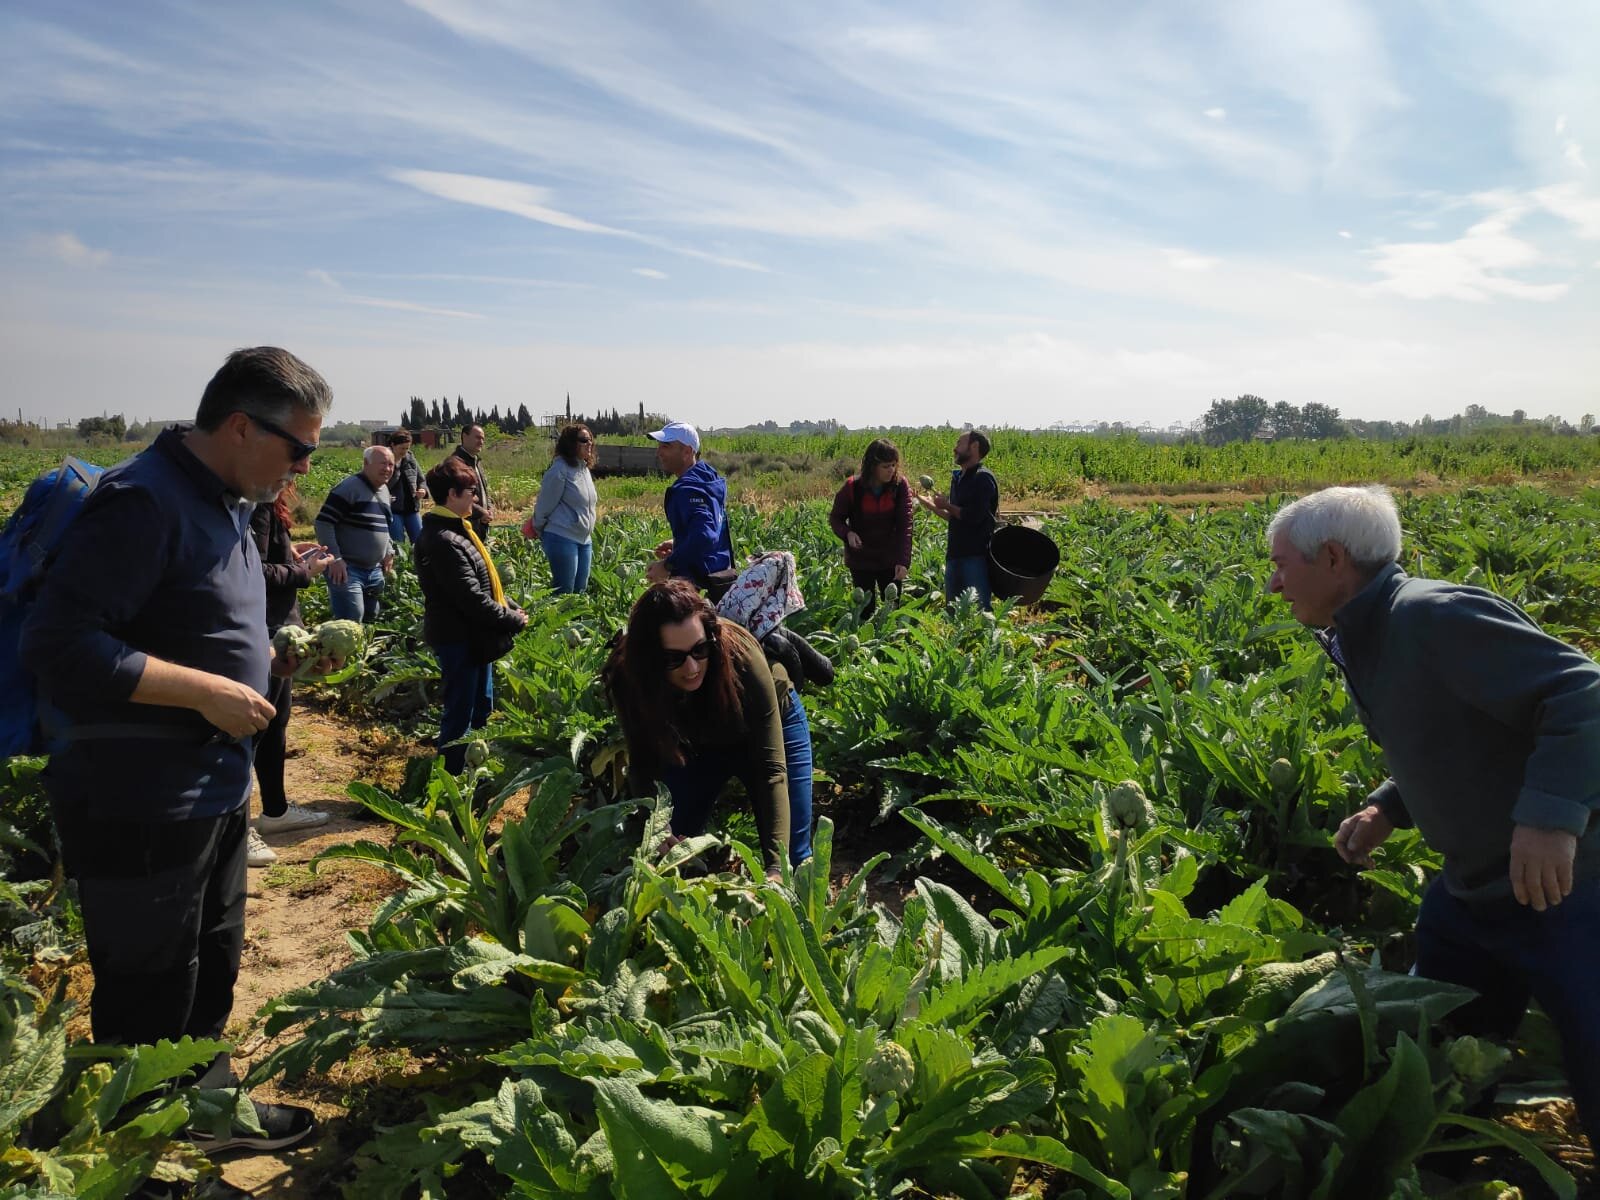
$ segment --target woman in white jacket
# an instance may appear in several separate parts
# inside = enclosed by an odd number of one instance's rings
[[[592,432],[582,424],[568,424],[557,438],[553,462],[544,474],[533,513],[522,527],[525,536],[538,538],[551,567],[553,590],[557,593],[581,593],[587,589],[592,558],[592,535],[596,519],[597,495],[590,469],[596,456]]]

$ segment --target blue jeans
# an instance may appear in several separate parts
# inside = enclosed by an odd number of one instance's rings
[[[681,766],[668,766],[662,774],[673,800],[672,832],[680,836],[692,836],[703,832],[714,804],[725,782],[750,764],[741,747],[716,749],[691,758]],[[811,856],[813,751],[806,712],[797,692],[790,697],[789,711],[782,721],[788,782],[790,830],[789,855],[792,866]],[[754,780],[746,780],[746,789],[751,791]]]
[[[968,587],[976,590],[981,608],[987,612],[991,606],[991,595],[987,554],[975,556],[966,556],[946,559],[944,589],[947,602],[954,602]]]
[[[466,745],[448,745],[461,738],[471,729],[484,728],[493,707],[493,680],[492,663],[476,663],[466,643],[453,643],[432,646],[440,666],[443,689],[443,712],[436,746],[441,750],[448,770],[456,775],[463,771]]]
[[[593,547],[592,542],[580,543],[547,531],[540,535],[540,543],[551,567],[553,591],[558,594],[585,592],[589,581]]]
[[[381,594],[386,583],[381,566],[362,568],[347,562],[346,582],[337,585],[325,575],[333,618],[353,620],[366,624],[375,620],[379,612]]]
[[[1583,1126],[1595,1146],[1600,1142],[1600,966],[1600,880],[1581,881],[1561,904],[1540,913],[1511,899],[1472,906],[1453,896],[1437,878],[1424,896],[1416,931],[1418,951],[1414,974],[1474,988],[1481,996],[1454,1014],[1450,1020],[1465,1032],[1508,1038],[1523,1017],[1530,999],[1537,999],[1560,1033],[1565,1068]]]
[[[414,545],[420,537],[421,529],[421,512],[400,514],[391,511],[390,520],[391,538],[397,546],[408,539]]]

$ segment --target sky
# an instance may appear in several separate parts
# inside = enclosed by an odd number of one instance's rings
[[[834,417],[848,426],[1195,420],[1218,396],[1332,404],[1347,417],[1409,419],[1484,407],[1577,419],[1600,404],[1600,5],[1560,0],[1227,0],[1202,6],[1116,0],[778,4],[754,0],[539,3],[529,0],[283,0],[269,4],[6,0],[0,16],[0,413],[65,421],[105,411],[139,419],[188,417],[211,373],[235,346],[282,344],[319,369],[334,387],[334,419],[397,418],[411,395],[463,397],[473,407],[648,409],[707,426]]]

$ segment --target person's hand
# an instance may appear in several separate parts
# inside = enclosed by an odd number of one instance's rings
[[[893,573],[893,581],[896,583],[901,583],[906,579],[908,571],[907,567],[903,565],[895,565]]]
[[[1348,863],[1369,869],[1373,866],[1371,854],[1394,830],[1394,826],[1376,805],[1370,805],[1342,821],[1333,843],[1341,858]]]
[[[664,582],[671,578],[671,571],[664,561],[659,560],[648,564],[646,571],[647,582],[658,583]]]
[[[850,549],[859,551],[862,547],[862,539],[855,531],[848,531],[846,535],[846,544]]]
[[[233,738],[245,738],[266,728],[275,714],[275,707],[252,688],[221,676],[212,676],[212,683],[203,696],[197,711],[212,725]]]
[[[515,614],[518,619],[519,628],[526,628],[528,621],[528,613],[520,609],[516,609]]]
[[[1574,834],[1561,830],[1543,829],[1521,824],[1515,826],[1511,841],[1510,874],[1514,895],[1519,904],[1530,905],[1538,912],[1560,904],[1573,888],[1573,869],[1577,840]]]
[[[306,569],[311,578],[316,578],[322,575],[333,561],[333,554],[320,546],[313,546],[299,557],[299,565]]]
[[[385,575],[392,574],[395,558],[392,552],[383,558],[381,565],[381,569]]]
[[[931,511],[937,511],[937,504],[934,496],[930,494],[917,493],[915,497],[917,503],[921,506]]]
[[[335,558],[328,563],[326,569],[326,578],[331,584],[341,585],[346,584],[348,577],[347,565],[343,559]]]
[[[672,553],[674,546],[673,540],[669,539],[658,544],[654,549],[653,554],[656,559],[664,559]]]

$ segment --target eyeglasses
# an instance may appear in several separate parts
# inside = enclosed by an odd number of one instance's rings
[[[273,422],[254,414],[246,414],[250,420],[259,427],[288,443],[291,447],[290,461],[297,463],[305,460],[318,449],[317,443],[304,442]]]
[[[667,670],[673,671],[682,667],[691,656],[698,662],[704,662],[709,659],[714,645],[714,640],[706,637],[688,650],[663,650],[663,660]]]

